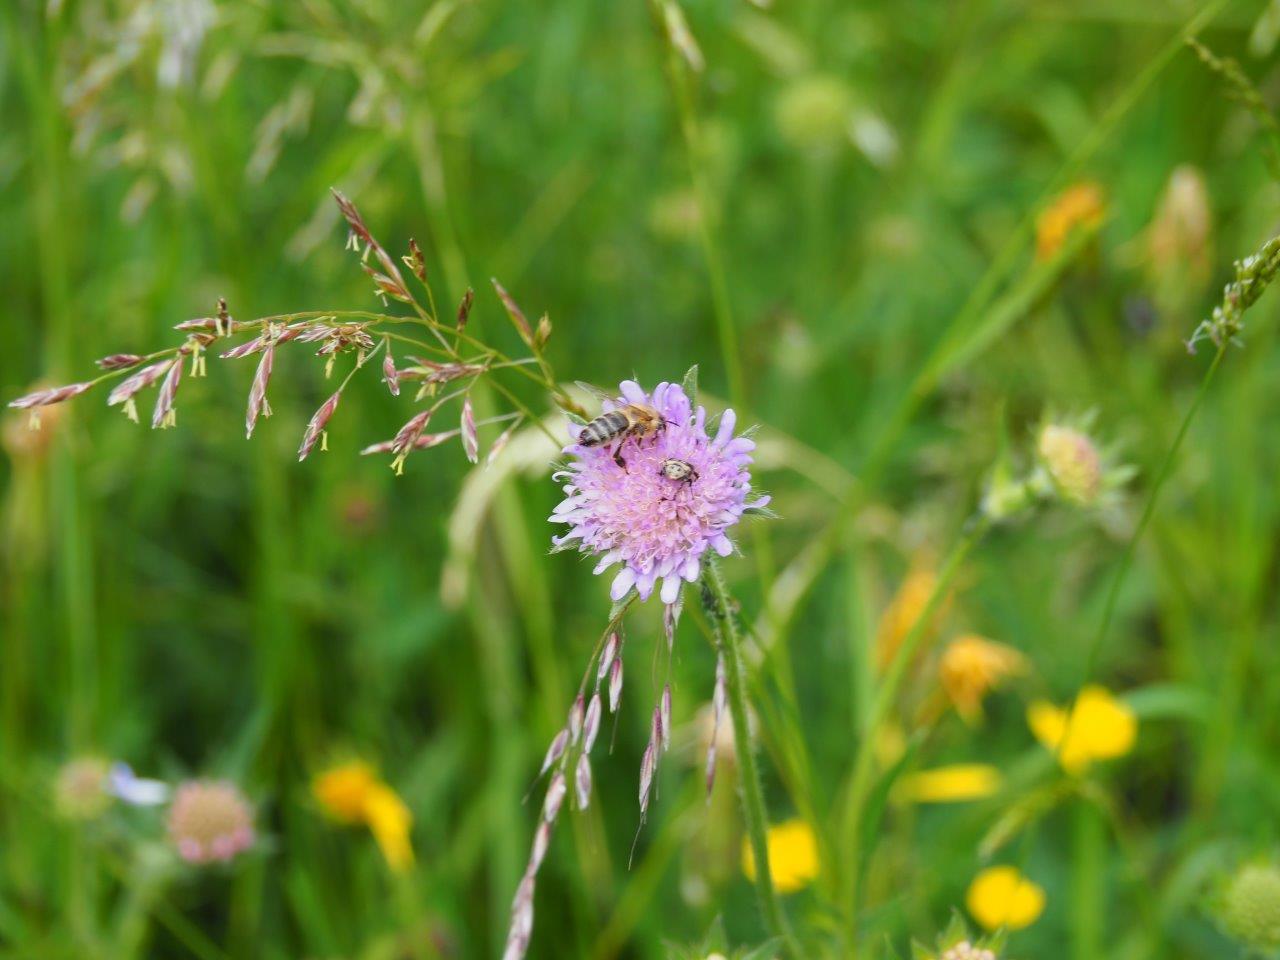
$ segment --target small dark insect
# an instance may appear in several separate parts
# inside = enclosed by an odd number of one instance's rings
[[[660,470],[661,475],[671,480],[687,483],[691,483],[698,479],[698,473],[689,462],[673,458],[668,458],[663,461]]]

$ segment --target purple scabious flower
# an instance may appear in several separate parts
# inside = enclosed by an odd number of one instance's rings
[[[707,549],[726,557],[734,547],[727,534],[747,510],[767,506],[767,495],[749,502],[751,487],[749,467],[755,443],[747,436],[734,436],[735,411],[725,409],[713,436],[708,433],[705,408],[694,408],[681,386],[663,381],[648,395],[634,380],[620,383],[621,398],[604,404],[604,412],[630,404],[642,404],[658,411],[666,425],[650,437],[627,436],[622,442],[587,448],[576,442],[563,449],[575,459],[554,475],[566,496],[550,517],[551,522],[569,524],[568,532],[552,539],[556,547],[566,547],[576,540],[580,552],[599,556],[596,575],[621,562],[610,591],[613,600],[621,600],[634,587],[642,600],[647,600],[660,580],[660,597],[665,604],[677,603],[682,582],[697,581]],[[692,468],[687,477],[674,480],[663,466],[673,460]],[[570,435],[576,441],[582,428],[574,424]]]

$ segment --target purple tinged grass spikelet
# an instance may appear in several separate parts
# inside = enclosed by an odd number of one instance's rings
[[[8,403],[9,408],[22,409],[29,409],[56,404],[80,395],[85,392],[93,386],[93,382],[84,382],[58,387],[44,389],[16,398]]]
[[[612,714],[616,712],[623,686],[623,662],[621,657],[617,657],[611,666],[608,687],[609,709]]]
[[[523,417],[518,417],[512,424],[503,431],[491,446],[486,458],[485,463],[486,467],[492,464],[506,447],[516,430],[521,424]]]
[[[471,399],[469,395],[464,398],[460,421],[461,438],[465,454],[469,462],[473,464],[478,463],[478,441],[476,423]]]
[[[464,330],[468,322],[474,298],[474,290],[468,287],[459,305],[456,318],[456,328],[460,333]]]
[[[569,730],[561,729],[552,740],[549,746],[540,770],[539,775],[545,774],[564,754],[569,742]]]
[[[175,402],[184,367],[181,354],[170,365],[160,386],[153,412],[151,425],[153,429],[169,428],[176,425]]]
[[[579,810],[585,810],[589,805],[592,783],[592,775],[590,763],[587,753],[583,752],[579,757],[575,769],[574,783],[575,787],[575,799]]]
[[[382,365],[382,378],[392,396],[398,397],[400,393],[399,380],[389,340],[384,340],[384,353]]]
[[[124,369],[136,366],[144,361],[144,357],[134,354],[119,353],[100,358],[94,362],[98,368],[105,371],[112,371]]]
[[[587,706],[584,719],[583,734],[583,754],[589,754],[593,747],[599,731],[602,712],[602,705],[598,691],[593,696]]]
[[[647,745],[643,754],[640,768],[639,791],[639,805],[642,816],[646,813],[656,764],[656,755],[655,746],[652,739]]]
[[[609,670],[611,665],[618,650],[619,637],[616,632],[610,634],[600,658],[597,674],[597,683],[604,679]]]
[[[272,413],[266,394],[274,362],[275,342],[269,342],[263,352],[254,376],[248,398],[246,413],[246,438],[251,438],[256,422],[260,416],[270,417]]]
[[[526,316],[508,292],[495,278],[491,278],[491,282],[503,305],[513,325],[526,345],[532,347],[534,342],[534,335]]]
[[[131,375],[117,385],[108,395],[107,406],[123,405],[124,412],[129,419],[137,423],[138,415],[134,398],[137,393],[154,383],[168,372],[174,364],[181,364],[181,357],[162,360],[144,367]]]
[[[298,453],[298,460],[303,461],[309,456],[318,441],[325,437],[325,429],[328,422],[336,410],[341,397],[341,389],[332,394],[316,411],[307,424]],[[321,450],[327,449],[327,443],[321,442]]]
[[[576,745],[580,738],[583,726],[585,706],[583,694],[578,694],[575,699],[568,715],[568,727],[570,734],[570,742]]]
[[[548,786],[544,804],[543,817],[549,823],[554,822],[557,817],[567,791],[566,779],[562,772],[557,771],[553,776]]]
[[[573,425],[574,442],[564,449],[574,458],[560,476],[568,479],[563,488],[566,498],[555,508],[550,521],[569,525],[568,532],[553,539],[554,546],[565,549],[575,540],[579,551],[599,556],[597,575],[620,562],[623,569],[614,576],[610,592],[616,602],[635,589],[642,600],[648,599],[661,580],[661,600],[670,605],[678,600],[681,584],[698,580],[706,550],[726,557],[734,547],[727,534],[747,510],[766,507],[769,497],[749,501],[752,439],[734,435],[736,416],[732,410],[724,411],[714,436],[708,434],[705,408],[694,409],[681,386],[663,382],[648,394],[631,380],[620,384],[621,398],[605,407],[607,411],[633,402],[654,408],[662,416],[665,426],[650,438],[627,437],[613,450],[610,445],[586,447],[575,441],[583,428]],[[684,461],[693,468],[691,479],[673,480],[664,475],[662,465],[668,458]]]

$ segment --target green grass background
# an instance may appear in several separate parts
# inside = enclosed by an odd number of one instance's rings
[[[5,0],[0,6],[0,391],[8,400],[38,378],[78,380],[99,355],[171,344],[171,326],[227,298],[235,317],[376,303],[347,253],[328,187],[344,189],[389,250],[419,239],[442,304],[476,287],[475,331],[515,349],[489,276],[556,324],[548,355],[566,380],[673,379],[698,362],[705,392],[734,400],[782,446],[758,474],[779,512],[725,567],[752,619],[768,583],[816,554],[813,583],[778,631],[780,655],[758,678],[756,697],[789,725],[761,724],[767,798],[776,819],[799,811],[829,822],[866,713],[866,652],[876,619],[918,550],[945,551],[974,503],[1005,422],[1023,447],[1044,410],[1087,411],[1140,471],[1118,510],[1100,520],[1053,510],[991,536],[966,564],[942,633],[975,630],[1024,650],[1036,667],[973,731],[950,718],[926,741],[916,763],[988,759],[1014,774],[1038,757],[1022,713],[1032,696],[1070,697],[1126,534],[1209,359],[1181,348],[1240,258],[1276,231],[1280,194],[1264,160],[1269,135],[1177,39],[1190,18],[1205,13],[1204,42],[1239,60],[1266,97],[1280,82],[1260,3],[781,0],[764,10],[741,0],[689,0],[685,12],[708,65],[687,83],[697,134],[687,151],[667,43],[643,2],[222,1],[174,87],[159,82],[167,25],[195,3]],[[318,363],[302,350],[283,353],[271,391],[276,414],[246,443],[240,425],[250,368],[211,360],[209,379],[183,383],[177,429],[154,433],[83,397],[51,431],[48,452],[0,459],[5,524],[0,542],[0,954],[21,958],[498,956],[537,805],[521,803],[608,612],[607,583],[569,555],[546,555],[556,490],[546,475],[507,478],[457,564],[470,575],[453,606],[440,597],[465,461],[453,446],[412,457],[403,478],[356,450],[391,435],[409,410],[368,377],[345,397],[324,456],[293,462],[303,423],[328,392]],[[1277,662],[1277,316],[1266,296],[1221,370],[1137,556],[1095,679],[1133,695],[1143,720],[1137,751],[1097,777],[1117,819],[1075,801],[1048,813],[1025,850],[1006,848],[1048,892],[1046,916],[1009,943],[1017,957],[1231,957],[1208,915],[1213,878],[1243,857],[1273,852],[1280,812],[1280,666]],[[751,890],[736,868],[738,813],[727,791],[704,804],[693,748],[663,766],[659,795],[628,870],[659,620],[649,609],[632,617],[628,685],[613,752],[597,760],[595,806],[560,829],[539,887],[533,957],[653,957],[700,938],[718,914],[737,944],[761,941]],[[116,814],[108,825],[72,826],[51,815],[48,785],[60,762],[86,750],[126,759],[145,774],[233,776],[256,802],[264,844],[230,870],[178,871],[155,850],[163,835],[154,816]],[[888,812],[878,828],[861,925],[872,952],[943,928],[980,862],[978,843],[1017,795],[982,804]],[[414,810],[415,872],[391,878],[367,835],[326,823],[309,797],[309,777],[332,759],[353,753],[373,760]],[[1145,236],[1172,170],[1189,163],[1204,175],[1212,217],[1207,271],[1152,272]],[[1037,271],[1027,222],[1057,188],[1084,176],[1103,185],[1109,212],[1097,235]],[[710,697],[714,659],[692,619],[678,637],[675,714],[682,724]],[[833,954],[839,911],[814,889],[786,901],[816,955]],[[877,166],[848,139],[848,115],[878,115],[896,136],[897,156]],[[814,77],[838,81],[848,102],[788,134]],[[857,511],[841,505],[870,462],[876,467]],[[710,211],[709,245],[698,234],[696,182]],[[727,353],[716,311],[738,341]]]

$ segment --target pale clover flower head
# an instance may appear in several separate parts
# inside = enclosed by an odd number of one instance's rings
[[[1114,447],[1103,447],[1092,433],[1094,414],[1088,413],[1079,417],[1062,419],[1047,417],[1040,427],[1036,439],[1036,453],[1039,464],[1047,476],[1049,489],[1064,501],[1082,508],[1105,508],[1114,504],[1119,491],[1134,475],[1135,469],[1118,463]]]
[[[255,838],[252,810],[248,801],[237,786],[227,781],[197,780],[184,782],[176,790],[168,821],[169,836],[179,855],[189,863],[198,864],[230,860],[253,845]]]
[[[664,381],[647,393],[635,381],[623,381],[618,399],[604,402],[605,412],[631,404],[642,404],[659,412],[664,425],[650,436],[627,435],[623,441],[588,447],[576,442],[583,428],[572,426],[573,443],[563,450],[573,459],[554,475],[567,497],[556,507],[549,520],[570,526],[568,532],[552,540],[556,548],[569,549],[575,541],[580,552],[598,556],[597,575],[620,564],[610,590],[613,600],[621,600],[634,588],[641,600],[647,600],[658,585],[663,603],[676,604],[682,583],[698,581],[708,551],[726,557],[734,548],[728,534],[748,510],[765,508],[770,497],[750,499],[753,439],[735,434],[736,414],[727,408],[711,432],[703,406],[694,407],[682,386]],[[663,467],[674,460],[690,468],[683,479],[673,479]]]

